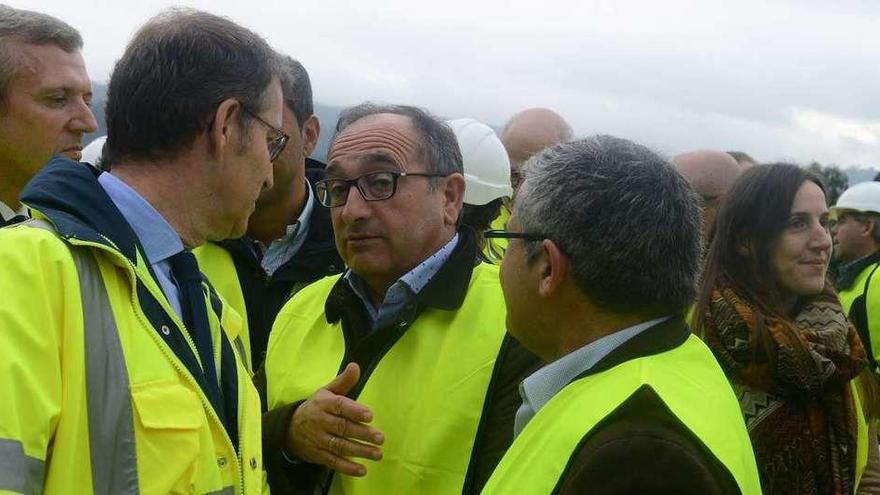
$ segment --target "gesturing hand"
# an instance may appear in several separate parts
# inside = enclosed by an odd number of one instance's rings
[[[324,465],[338,472],[353,476],[365,476],[366,467],[349,459],[362,458],[379,461],[383,455],[379,447],[384,441],[384,434],[366,424],[373,420],[372,413],[368,408],[345,396],[356,384],[360,376],[359,365],[350,362],[340,375],[328,384],[318,390],[297,408],[293,415],[287,435],[286,450],[302,460],[310,463]]]

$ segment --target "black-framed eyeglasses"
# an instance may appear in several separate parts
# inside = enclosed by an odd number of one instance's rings
[[[483,233],[485,238],[517,239],[521,239],[531,241],[541,241],[548,238],[542,234],[521,232],[512,232],[504,230],[488,230]]]
[[[270,161],[274,161],[285,147],[291,137],[284,132],[284,131],[275,127],[267,122],[257,114],[246,107],[242,105],[243,112],[267,126],[271,131],[267,137],[267,145],[270,157]]]
[[[326,207],[333,208],[346,204],[351,187],[355,186],[365,201],[379,201],[389,199],[395,194],[399,179],[405,177],[425,177],[430,178],[445,177],[445,174],[413,173],[387,171],[371,172],[352,179],[325,179],[315,183],[316,194],[320,203]]]

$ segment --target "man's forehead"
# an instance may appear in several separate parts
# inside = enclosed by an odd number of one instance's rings
[[[50,88],[69,89],[86,92],[91,92],[91,83],[87,73],[82,55],[80,51],[68,52],[54,45],[37,45],[15,42],[14,61],[15,67],[14,78],[23,78],[35,90]]]
[[[390,114],[379,114],[365,117],[353,123],[338,134],[331,147],[328,159],[328,172],[338,169],[344,163],[387,162],[403,168],[416,157],[420,146],[415,130],[406,116]]]

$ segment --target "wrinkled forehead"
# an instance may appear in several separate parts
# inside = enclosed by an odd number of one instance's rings
[[[405,116],[381,114],[362,118],[341,131],[334,141],[329,152],[327,169],[328,175],[349,175],[362,173],[371,168],[383,170],[387,169],[412,172],[421,170],[421,147],[417,134]],[[400,119],[385,117],[401,117]]]

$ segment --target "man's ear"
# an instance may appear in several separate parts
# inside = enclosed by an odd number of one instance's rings
[[[320,122],[318,117],[316,114],[312,114],[304,123],[302,127],[303,151],[305,157],[309,157],[316,147],[320,134]]]
[[[223,156],[231,146],[239,142],[241,131],[240,123],[238,121],[238,115],[241,109],[240,104],[236,99],[231,98],[223,101],[217,108],[209,127],[209,134],[211,145],[211,149],[216,158]]]
[[[538,289],[539,296],[546,298],[550,297],[557,293],[562,285],[568,277],[570,273],[570,261],[568,257],[553,240],[546,239],[541,242],[541,248],[542,252],[534,262],[539,264],[534,268],[539,270],[540,278]]]
[[[872,217],[868,217],[865,221],[861,223],[861,234],[866,237],[873,238],[874,232],[878,225],[877,219]]]
[[[465,180],[462,174],[458,173],[453,173],[445,178],[444,182],[443,191],[445,202],[444,208],[445,210],[445,220],[447,225],[456,225],[462,210],[463,197],[465,189]]]

